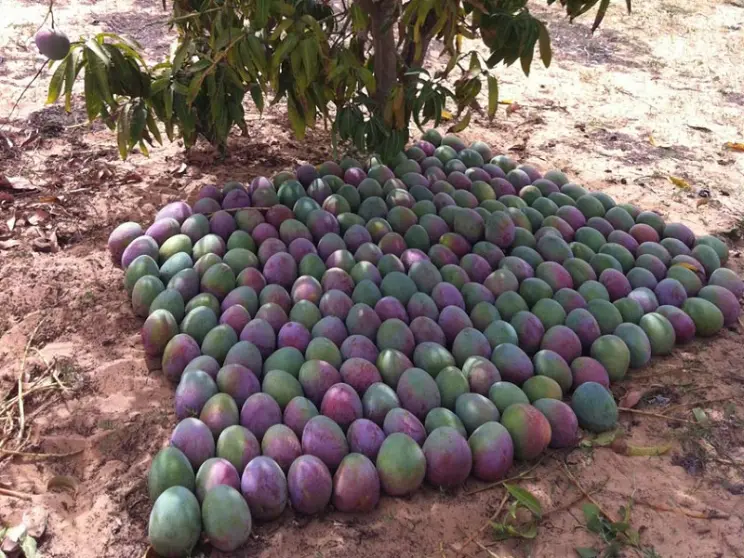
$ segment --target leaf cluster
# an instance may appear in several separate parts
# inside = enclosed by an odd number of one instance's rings
[[[161,143],[160,127],[169,139],[180,138],[188,148],[201,136],[223,150],[230,131],[236,126],[245,133],[245,100],[248,96],[259,112],[268,104],[285,103],[290,125],[298,139],[321,121],[332,130],[334,143],[344,142],[363,152],[378,152],[386,159],[399,152],[407,140],[411,121],[420,128],[441,123],[444,115],[453,114],[452,133],[466,129],[474,114],[484,113],[493,120],[500,102],[496,66],[519,63],[528,76],[536,48],[543,65],[549,66],[553,57],[548,27],[530,12],[527,0],[342,0],[340,6],[325,0],[173,0],[170,24],[178,33],[177,46],[167,60],[148,67],[139,44],[108,32],[74,43],[68,56],[54,66],[47,99],[51,103],[64,96],[66,110],[70,110],[73,85],[82,74],[87,115],[91,121],[100,119],[116,132],[120,154],[124,158],[136,147],[146,154],[154,142]],[[557,0],[571,20],[598,6],[595,27],[601,23],[610,0]],[[426,57],[433,40],[442,45],[435,64]],[[470,48],[479,39],[486,48]]]
[[[506,511],[501,521],[491,523],[494,539],[499,540],[504,540],[512,538],[533,539],[537,536],[537,526],[542,517],[542,508],[538,499],[529,491],[516,485],[508,484],[504,485],[511,499]],[[519,516],[520,510],[525,510],[529,515],[530,519],[526,522],[521,520]]]

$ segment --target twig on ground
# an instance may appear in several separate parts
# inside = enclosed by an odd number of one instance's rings
[[[715,403],[730,401],[732,397],[728,396],[730,397],[725,397],[707,400],[703,400],[686,403],[679,404],[668,408],[664,411],[664,414],[671,413],[672,411],[687,407],[703,407]]]
[[[537,468],[542,462],[545,457],[544,455],[536,464],[522,472],[512,477],[491,484],[465,493],[465,496],[470,496],[474,494],[492,489],[517,480],[525,480],[527,474],[531,472]]]
[[[586,496],[584,493],[567,503],[547,511],[543,512],[542,519],[551,514],[557,513],[569,509],[575,505],[586,499],[587,499],[587,495],[592,495],[600,491],[602,487],[594,488],[588,491]],[[604,482],[602,486],[604,486]]]
[[[456,552],[460,553],[464,553],[465,550],[483,530],[491,524],[491,522],[495,520],[501,512],[509,497],[509,493],[507,491],[503,497],[497,509],[491,517],[474,533],[467,538],[464,543],[461,544],[460,549]]]
[[[693,518],[710,520],[711,519],[727,519],[731,516],[729,514],[715,509],[711,509],[704,512],[700,512],[680,507],[672,507],[661,504],[657,504],[642,500],[636,499],[633,502],[658,511],[676,513]]]
[[[45,320],[41,318],[36,327],[29,338],[25,348],[18,377],[18,396],[19,418],[19,429],[18,438],[20,441],[23,437],[23,432],[25,425],[25,418],[23,396],[23,377],[25,369],[25,365],[28,352],[36,334]]]
[[[64,458],[74,456],[82,453],[85,449],[81,449],[70,452],[62,453],[42,453],[26,452],[11,450],[0,448],[0,452],[8,455],[22,457],[38,459],[43,459]]]
[[[641,415],[656,418],[690,424],[696,424],[695,422],[690,420],[669,416],[663,414],[651,412],[640,410],[624,407],[618,407],[618,411]]]
[[[6,489],[0,487],[0,495],[2,495],[16,498],[31,501],[34,497],[30,494],[24,493]]]
[[[582,493],[586,499],[587,499],[598,508],[601,513],[612,522],[617,522],[620,520],[605,510],[592,496],[589,492],[587,492],[575,477],[570,471],[566,465],[566,464],[562,462],[561,465],[565,473],[569,479]]]

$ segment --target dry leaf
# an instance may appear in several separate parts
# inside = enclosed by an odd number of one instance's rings
[[[663,455],[672,449],[672,444],[665,444],[657,446],[637,446],[629,444],[623,439],[619,439],[614,441],[611,447],[614,452],[622,455],[631,456],[642,456],[646,457]]]
[[[53,196],[44,196],[39,198],[39,202],[42,203],[52,203],[59,204],[63,201],[63,197]]]
[[[77,493],[79,482],[75,477],[62,475],[58,476],[55,476],[50,479],[47,484],[47,491],[52,491],[55,489],[63,489],[75,494]]]
[[[649,142],[652,146],[656,147],[656,143],[652,135],[649,135]]]
[[[688,182],[681,178],[670,175],[669,174],[668,178],[670,182],[679,188],[687,190],[690,190],[691,188],[690,184]]]
[[[43,222],[49,218],[50,214],[44,210],[38,208],[34,213],[26,217],[27,222],[32,225],[36,225]]]
[[[142,176],[136,172],[128,172],[122,179],[122,184],[130,184],[140,182],[143,180]]]
[[[506,111],[507,116],[511,114],[519,111],[522,107],[516,102],[512,102],[507,106]]]
[[[709,204],[710,200],[710,198],[706,198],[708,197],[704,198],[701,198],[696,201],[696,206],[698,207]]]
[[[0,175],[0,188],[4,188],[12,190],[21,191],[32,191],[38,189],[30,183],[30,181],[23,177],[7,177],[4,175]]]
[[[42,537],[46,530],[48,519],[48,513],[43,507],[35,507],[30,509],[23,514],[22,523],[26,526],[28,535],[36,539],[38,539]]]
[[[14,211],[11,216],[6,222],[7,228],[8,226],[9,231],[13,231],[14,228],[16,223],[16,216]]]
[[[738,142],[737,143],[731,142],[727,142],[725,145],[726,148],[733,151],[744,152],[744,143]]]
[[[36,251],[48,253],[56,253],[59,249],[58,241],[57,236],[55,231],[53,231],[48,238],[41,237],[39,238],[35,238],[32,242],[32,248]]]
[[[619,406],[627,408],[631,408],[635,407],[643,396],[643,392],[639,390],[629,390],[623,397],[619,402]]]
[[[16,240],[9,240],[5,241],[0,241],[0,249],[9,249],[16,246],[20,245],[20,241]]]
[[[453,119],[453,117],[452,113],[446,110],[442,110],[441,113],[441,119],[445,121],[448,121]]]

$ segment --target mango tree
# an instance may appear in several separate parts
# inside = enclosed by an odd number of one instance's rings
[[[439,125],[444,116],[452,120],[452,132],[466,128],[474,111],[483,111],[492,119],[498,108],[498,80],[493,70],[500,64],[511,65],[518,61],[528,75],[536,49],[544,66],[550,65],[552,54],[547,26],[531,13],[526,0],[173,0],[170,22],[177,34],[177,46],[166,60],[149,66],[138,43],[108,32],[72,42],[68,54],[54,64],[47,101],[52,103],[64,96],[66,109],[71,109],[73,83],[82,78],[88,119],[100,119],[116,132],[120,154],[124,159],[137,146],[145,155],[155,142],[161,143],[161,128],[170,140],[180,138],[188,148],[201,136],[224,151],[229,133],[236,126],[246,133],[245,115],[246,97],[262,112],[267,104],[285,103],[293,131],[299,139],[320,120],[331,125],[333,142],[348,142],[361,152],[379,152],[384,159],[400,151],[408,138],[409,126]],[[558,0],[571,20],[598,6],[592,29],[598,28],[611,0]],[[481,91],[488,103],[482,108],[478,101]]]

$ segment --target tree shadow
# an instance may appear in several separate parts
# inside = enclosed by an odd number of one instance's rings
[[[617,70],[640,70],[653,72],[654,68],[650,61],[653,56],[650,47],[645,43],[635,40],[623,33],[610,29],[600,28],[593,36],[589,25],[576,21],[572,24],[567,17],[559,18],[554,16],[550,18],[549,30],[557,60],[574,62],[588,67],[605,66]]]
[[[167,26],[168,12],[158,13],[130,11],[122,13],[107,13],[101,16],[99,21],[104,30],[132,38],[142,45],[148,61],[160,61],[168,56],[171,42],[175,37]]]

